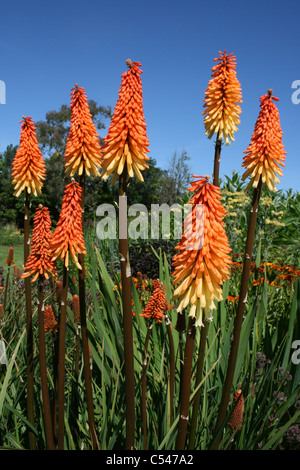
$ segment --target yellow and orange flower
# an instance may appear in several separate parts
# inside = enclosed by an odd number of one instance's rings
[[[80,264],[76,255],[81,254],[87,254],[86,251],[82,227],[82,210],[81,206],[82,190],[79,184],[73,179],[70,183],[66,185],[63,200],[62,207],[57,225],[51,241],[52,259],[55,260],[59,258],[63,260],[66,268],[69,264],[69,252],[78,269],[82,269]]]
[[[64,156],[66,171],[66,176],[73,176],[78,172],[79,176],[85,171],[86,175],[100,176],[99,169],[101,166],[101,150],[99,137],[89,109],[87,97],[84,88],[80,87],[76,84],[71,93],[71,124]]]
[[[12,183],[14,186],[14,195],[18,197],[25,188],[27,189],[28,193],[32,193],[35,196],[41,194],[41,189],[45,178],[46,170],[45,164],[39,147],[36,135],[36,128],[31,117],[23,117],[21,129],[20,144],[12,163]]]
[[[51,221],[49,211],[47,207],[44,207],[40,204],[36,211],[34,218],[34,224],[31,245],[31,250],[25,265],[24,272],[21,277],[22,279],[33,275],[32,282],[33,282],[37,279],[39,275],[43,275],[47,280],[50,275],[55,277],[56,273],[55,264],[52,259],[52,254],[50,246],[52,236],[51,227]]]
[[[220,188],[208,182],[208,177],[195,177],[202,179],[192,182],[189,190],[194,193],[190,202],[192,208],[184,222],[184,231],[180,241],[176,247],[180,251],[174,255],[172,264],[174,268],[173,274],[175,287],[173,298],[178,301],[177,311],[182,312],[190,305],[189,316],[195,318],[195,326],[202,326],[204,321],[211,320],[213,311],[216,307],[215,302],[222,300],[222,285],[225,279],[228,279],[231,260],[229,255],[230,249],[223,222],[226,212],[221,203]]]
[[[276,175],[283,176],[281,167],[285,166],[284,162],[286,153],[282,141],[283,132],[281,131],[279,112],[274,102],[279,100],[273,96],[272,90],[268,90],[268,93],[260,98],[260,110],[251,139],[251,142],[244,153],[246,154],[243,159],[242,167],[246,167],[246,170],[242,177],[244,181],[249,175],[251,178],[246,190],[252,186],[257,187],[260,177],[262,178],[262,182],[267,184],[270,191],[277,191],[275,184],[280,182]]]
[[[243,418],[244,402],[242,391],[240,389],[236,391],[234,398],[234,408],[232,413],[229,419],[228,424],[232,431],[236,430],[240,430],[242,427]]]
[[[112,183],[113,185],[126,167],[128,176],[133,178],[134,174],[140,181],[144,180],[141,172],[150,166],[148,164],[149,158],[147,155],[149,144],[146,131],[146,127],[143,108],[143,99],[141,75],[142,71],[139,67],[142,65],[138,62],[132,62],[128,59],[126,62],[129,68],[122,76],[121,84],[118,98],[104,144],[102,148],[103,156],[102,164],[103,170],[102,175],[105,180],[113,173]]]
[[[140,316],[148,318],[152,320],[155,320],[161,323],[165,317],[166,313],[171,307],[167,299],[165,290],[165,286],[158,280],[153,280],[152,284],[153,286],[153,292],[146,306],[143,310],[143,312]]]
[[[50,305],[45,305],[44,310],[44,329],[46,333],[49,332],[57,332],[58,330],[58,323],[55,317],[52,306]]]
[[[238,128],[240,121],[241,108],[239,104],[242,103],[242,99],[241,86],[236,75],[236,57],[232,54],[227,55],[226,49],[224,53],[219,51],[220,56],[213,60],[220,62],[212,68],[212,77],[205,92],[204,106],[205,110],[202,114],[205,115],[204,122],[206,133],[209,139],[216,133],[219,140],[224,139],[226,145],[235,140],[234,135]]]

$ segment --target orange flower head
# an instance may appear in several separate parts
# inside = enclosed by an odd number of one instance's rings
[[[125,166],[129,178],[135,176],[141,181],[144,181],[141,171],[149,167],[148,163],[149,159],[147,155],[149,143],[146,132],[146,126],[144,117],[143,106],[142,87],[140,63],[127,60],[127,64],[129,68],[122,76],[118,99],[114,111],[102,151],[103,155],[102,166],[104,169],[102,173],[103,178],[106,179],[113,174],[112,185],[123,172]]]
[[[36,128],[31,117],[23,117],[21,129],[20,144],[12,163],[12,183],[14,186],[14,195],[18,196],[26,189],[35,196],[41,194],[41,189],[45,178],[46,170],[45,164],[39,147],[36,135]]]
[[[75,323],[80,323],[80,311],[79,296],[76,294],[74,294],[72,298],[72,308],[74,316],[74,319]]]
[[[14,258],[14,251],[13,247],[10,247],[9,250],[8,256],[5,262],[8,266],[12,266],[10,265],[15,264],[15,262],[13,258]]]
[[[232,54],[227,55],[226,51],[223,53],[219,51],[220,56],[213,60],[220,62],[212,68],[212,77],[205,92],[204,106],[205,110],[202,114],[205,115],[204,123],[206,134],[210,140],[215,133],[219,140],[225,139],[225,145],[229,145],[234,140],[234,133],[238,130],[238,126],[240,122],[241,107],[242,99],[241,86],[236,75],[236,57]]]
[[[57,332],[58,330],[58,323],[56,319],[51,305],[45,305],[44,310],[44,329],[46,333],[49,332]]]
[[[178,301],[177,311],[182,312],[190,304],[189,316],[195,318],[195,326],[202,326],[204,320],[212,320],[212,311],[216,308],[215,301],[222,301],[222,282],[229,277],[229,268],[231,261],[229,254],[231,250],[228,241],[224,227],[223,221],[226,211],[221,203],[220,188],[208,182],[208,177],[193,176],[202,179],[192,182],[189,190],[194,193],[190,201],[191,209],[184,222],[184,231],[180,241],[176,247],[180,251],[174,255],[172,264],[174,268],[173,274],[175,287],[173,298]]]
[[[56,275],[55,263],[52,260],[52,254],[50,245],[52,236],[51,227],[51,221],[49,211],[47,207],[44,207],[40,204],[36,210],[33,225],[34,223],[31,245],[31,250],[24,269],[24,272],[21,277],[24,278],[31,276],[33,276],[32,280],[33,282],[37,279],[39,275],[43,275],[48,280],[49,275],[54,276]]]
[[[88,103],[87,97],[84,88],[80,87],[76,84],[71,93],[71,124],[64,156],[66,171],[66,176],[73,176],[78,172],[79,176],[85,171],[86,175],[100,176],[99,169],[101,165],[101,152],[100,143],[95,124],[93,122]]]
[[[244,181],[249,175],[251,178],[246,190],[252,186],[257,187],[260,177],[262,178],[262,182],[267,184],[270,191],[277,191],[275,184],[280,182],[277,175],[282,176],[283,174],[280,166],[285,166],[284,162],[286,153],[282,141],[283,134],[281,129],[279,113],[274,101],[279,101],[279,99],[273,96],[272,90],[268,90],[268,93],[260,98],[260,110],[251,139],[251,142],[245,152],[244,160],[241,167],[246,167],[246,170],[242,177]]]
[[[165,287],[159,280],[153,280],[153,292],[146,306],[143,310],[143,313],[139,315],[150,319],[155,320],[161,323],[164,318],[167,311],[171,308],[169,304],[166,296]]]
[[[79,184],[73,179],[70,183],[66,185],[63,200],[62,206],[58,222],[51,241],[52,259],[55,260],[59,258],[64,260],[65,267],[68,267],[69,263],[69,252],[78,269],[82,269],[78,261],[77,254],[87,254],[86,251],[82,226],[82,210],[81,206],[82,190]]]
[[[240,389],[236,391],[234,398],[234,408],[232,413],[229,419],[228,424],[232,431],[236,430],[236,429],[240,430],[242,427],[243,415],[244,405],[244,401],[242,392]]]

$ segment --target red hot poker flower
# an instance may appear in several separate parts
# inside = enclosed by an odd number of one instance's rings
[[[277,175],[282,176],[282,169],[278,166],[285,166],[284,162],[286,153],[282,141],[282,134],[278,109],[273,101],[278,101],[278,99],[272,95],[272,90],[268,90],[268,94],[264,95],[260,99],[260,110],[251,139],[251,142],[244,153],[246,154],[243,160],[242,167],[246,167],[246,170],[242,177],[243,180],[250,176],[252,177],[246,189],[252,187],[257,187],[260,177],[262,178],[262,182],[267,184],[268,188],[272,191],[276,191],[275,184],[280,182]]]
[[[14,251],[13,247],[10,247],[9,250],[8,256],[5,262],[8,266],[13,265],[11,264],[15,264],[14,257]]]
[[[169,304],[166,296],[165,287],[159,280],[153,280],[153,292],[146,306],[143,310],[143,312],[140,316],[155,320],[161,323],[164,318],[167,311],[171,308]]]
[[[58,323],[56,319],[51,305],[45,305],[44,310],[44,329],[46,333],[49,332],[57,332],[58,330]]]
[[[172,264],[174,268],[173,274],[175,289],[173,297],[179,301],[177,311],[181,312],[190,304],[189,316],[196,318],[195,326],[203,326],[203,320],[211,320],[212,311],[216,308],[214,301],[222,301],[222,282],[229,277],[229,268],[231,261],[229,254],[231,250],[227,238],[223,222],[226,212],[220,201],[220,188],[208,182],[208,177],[196,177],[202,179],[192,182],[189,190],[195,193],[192,197],[190,203],[192,207],[184,223],[185,229],[181,239],[176,248],[180,251],[174,255]],[[202,207],[201,216],[196,212]]]
[[[70,183],[66,186],[61,210],[58,222],[51,241],[52,259],[55,260],[59,258],[64,259],[65,267],[68,267],[69,261],[69,251],[73,260],[78,268],[81,269],[81,266],[78,261],[77,254],[87,254],[86,251],[82,227],[82,211],[81,204],[82,190],[79,184],[73,179]]]
[[[12,174],[13,178],[12,183],[14,186],[14,195],[19,196],[21,192],[27,188],[28,193],[32,193],[36,196],[41,194],[41,189],[43,185],[43,181],[45,178],[46,168],[38,143],[36,135],[36,128],[31,117],[23,117],[21,129],[20,144],[13,161],[12,166]]]
[[[100,174],[98,170],[101,166],[101,152],[100,143],[95,124],[93,122],[84,88],[80,87],[76,84],[71,93],[71,125],[64,156],[67,176],[73,176],[78,172],[79,176],[85,171],[87,175],[99,176]]]
[[[34,276],[32,280],[33,282],[37,279],[39,275],[43,275],[47,280],[51,274],[51,276],[55,276],[56,272],[55,268],[55,264],[52,260],[52,254],[50,246],[52,236],[51,227],[51,221],[49,211],[47,207],[44,207],[40,204],[36,211],[34,218],[34,224],[31,245],[31,250],[24,269],[24,274],[20,277],[25,278],[30,276]]]
[[[129,68],[122,76],[121,86],[119,91],[119,95],[108,131],[108,136],[104,139],[105,143],[102,149],[103,155],[102,166],[104,169],[102,173],[103,178],[106,179],[113,174],[112,184],[114,184],[119,175],[123,174],[123,169],[127,167],[127,172],[129,177],[133,177],[134,173],[140,181],[144,181],[141,171],[149,167],[147,163],[149,159],[146,155],[149,151],[148,147],[149,143],[146,132],[146,127],[143,109],[142,87],[142,83],[140,75],[142,71],[139,67],[142,65],[138,62],[132,62],[128,59],[126,62]]]
[[[236,430],[236,429],[240,430],[242,427],[243,415],[244,405],[244,401],[242,392],[240,389],[236,391],[234,398],[234,409],[229,419],[228,424],[232,431]]]
[[[204,105],[205,111],[201,114],[205,115],[204,124],[209,140],[215,133],[219,140],[225,139],[225,145],[229,145],[230,141],[234,141],[234,134],[240,121],[239,115],[241,114],[241,109],[239,104],[242,103],[241,87],[236,75],[236,57],[232,54],[227,55],[226,49],[224,53],[219,52],[220,56],[214,60],[220,62],[212,68],[212,76],[205,93]]]

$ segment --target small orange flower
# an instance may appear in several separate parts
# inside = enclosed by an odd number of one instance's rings
[[[43,275],[47,279],[49,278],[49,274],[54,277],[56,273],[55,264],[52,260],[52,255],[50,245],[52,236],[51,227],[51,221],[49,211],[47,207],[44,207],[40,204],[36,211],[34,218],[34,224],[31,245],[31,250],[24,269],[24,274],[22,274],[21,278],[25,278],[33,275],[32,283],[37,279],[39,275]]]
[[[8,256],[5,262],[8,266],[12,266],[10,265],[15,264],[15,262],[13,258],[14,256],[14,251],[13,247],[10,247],[9,250]]]
[[[12,174],[13,178],[12,183],[14,185],[14,195],[18,197],[23,190],[27,189],[28,193],[32,193],[36,196],[41,194],[41,189],[43,185],[43,181],[45,178],[46,168],[38,143],[36,135],[36,128],[31,117],[23,117],[21,129],[20,144],[12,163]]]
[[[242,177],[244,181],[249,175],[251,178],[246,190],[252,186],[257,187],[260,177],[262,178],[262,182],[267,184],[268,188],[272,191],[276,191],[275,184],[280,182],[276,175],[283,175],[281,168],[279,166],[285,166],[284,162],[286,153],[282,141],[282,134],[278,109],[273,101],[278,101],[278,99],[272,95],[272,90],[268,90],[268,94],[264,95],[260,98],[260,110],[251,139],[251,142],[244,153],[246,154],[243,159],[242,167],[247,167]]]
[[[74,319],[75,323],[80,323],[80,311],[79,300],[79,296],[75,294],[74,294],[72,298],[72,308],[74,316]]]
[[[214,301],[222,301],[222,282],[229,277],[229,267],[231,262],[229,254],[231,250],[229,246],[223,222],[226,212],[220,201],[220,188],[208,182],[208,177],[200,177],[200,180],[193,182],[189,190],[195,192],[190,201],[192,208],[185,221],[185,229],[179,244],[175,247],[180,251],[174,255],[172,264],[175,268],[173,273],[175,289],[173,297],[179,301],[177,311],[181,312],[190,304],[189,316],[196,318],[195,326],[203,325],[203,320],[211,320],[211,313],[216,307]],[[203,207],[202,220],[197,215],[198,207]]]
[[[204,105],[205,111],[201,114],[205,115],[204,122],[206,134],[210,140],[215,133],[220,141],[224,138],[226,146],[230,144],[230,141],[234,141],[234,134],[240,121],[239,115],[241,114],[241,109],[239,105],[242,101],[241,87],[236,75],[236,57],[232,54],[227,55],[226,49],[224,53],[219,52],[220,56],[213,60],[220,62],[212,68],[212,76],[205,93]]]
[[[79,269],[82,269],[78,261],[77,254],[87,254],[84,239],[82,227],[82,211],[81,204],[82,190],[79,184],[73,179],[70,183],[66,185],[63,200],[62,207],[57,225],[51,241],[51,248],[53,252],[53,261],[59,258],[64,259],[65,268],[69,266],[69,252],[74,262]]]
[[[100,176],[98,169],[101,165],[101,151],[99,137],[89,109],[87,98],[84,88],[80,87],[76,84],[71,93],[71,125],[64,156],[67,176],[74,176],[77,172],[80,176],[85,169],[86,175]]]
[[[240,430],[242,427],[243,415],[244,405],[244,401],[242,392],[240,389],[236,391],[234,398],[234,408],[231,416],[228,422],[228,425],[231,429],[233,431],[237,429]]]
[[[147,163],[149,159],[146,155],[149,151],[148,147],[149,143],[146,132],[146,127],[143,110],[142,83],[140,75],[142,71],[139,67],[142,65],[138,62],[132,62],[128,59],[126,62],[129,68],[122,76],[121,86],[119,91],[119,95],[108,131],[108,136],[104,139],[105,143],[102,149],[103,155],[102,166],[104,169],[102,173],[103,178],[106,179],[114,173],[112,180],[112,185],[123,172],[123,168],[127,166],[127,172],[129,177],[133,177],[134,173],[140,181],[144,181],[141,171],[149,167]]]
[[[45,305],[44,310],[44,328],[46,333],[49,332],[57,332],[58,330],[58,322],[57,322],[51,305]]]
[[[164,318],[166,313],[171,307],[167,299],[165,290],[165,286],[158,280],[153,280],[153,292],[146,306],[143,310],[143,312],[140,316],[155,320],[161,323]]]

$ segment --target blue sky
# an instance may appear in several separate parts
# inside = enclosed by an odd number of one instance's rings
[[[299,32],[299,1],[260,0],[246,1],[136,0],[85,0],[16,1],[2,2],[0,38],[0,79],[6,84],[6,104],[0,104],[0,152],[9,144],[19,144],[20,122],[23,115],[30,116],[36,121],[44,119],[47,112],[69,103],[71,88],[77,83],[85,88],[88,98],[95,100],[98,104],[116,106],[122,73],[127,69],[125,63],[127,58],[141,62],[143,73],[144,110],[150,147],[150,154],[161,168],[166,168],[174,152],[185,150],[190,158],[190,166],[193,174],[212,174],[214,143],[205,136],[202,113],[204,95],[218,51],[234,52],[237,59],[237,75],[242,87],[243,98],[241,122],[233,144],[222,149],[221,175],[231,175],[234,170],[242,173],[241,165],[244,152],[248,146],[259,111],[259,99],[270,87],[280,100],[277,104],[280,114],[284,145],[287,152],[286,163],[278,189],[300,190],[299,174],[300,166],[298,137],[300,129],[300,105],[292,103],[292,82],[300,79],[299,56],[300,45]]]

